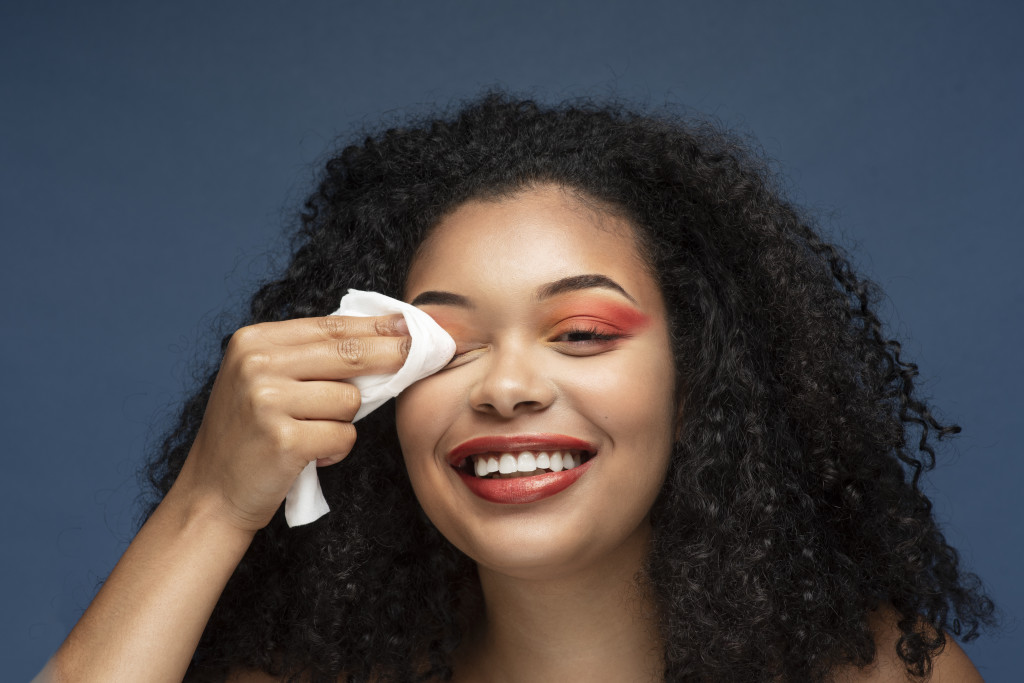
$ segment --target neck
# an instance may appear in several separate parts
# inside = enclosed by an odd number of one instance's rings
[[[485,612],[457,655],[456,681],[477,683],[507,683],[542,680],[639,681],[661,681],[663,673],[663,660],[654,607],[645,589],[638,582],[650,539],[650,527],[645,525],[602,563],[548,579],[517,577],[481,566],[479,570]]]

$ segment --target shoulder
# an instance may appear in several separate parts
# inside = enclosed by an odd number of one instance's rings
[[[876,649],[875,661],[866,667],[860,668],[847,665],[836,672],[833,683],[905,683],[921,680],[909,677],[903,664],[896,651],[896,644],[901,634],[897,624],[898,617],[892,608],[876,610],[869,619],[873,630]],[[931,676],[926,680],[930,683],[983,683],[983,679],[968,657],[951,636],[947,635],[944,649],[935,657]]]

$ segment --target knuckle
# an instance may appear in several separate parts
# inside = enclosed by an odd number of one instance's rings
[[[352,449],[356,441],[357,433],[356,428],[350,422],[342,425],[338,439],[338,444],[340,451],[347,455]]]
[[[270,364],[271,360],[270,355],[264,352],[255,350],[251,350],[241,354],[237,361],[237,365],[239,373],[242,377],[249,378],[257,377],[265,373]]]
[[[335,346],[338,357],[346,364],[355,369],[359,369],[365,362],[367,350],[366,345],[363,341],[357,338],[347,338],[338,342]]]
[[[344,337],[348,332],[349,327],[345,319],[340,316],[331,315],[319,318],[318,323],[318,327],[325,336],[329,338],[333,338]]]
[[[412,339],[407,337],[400,340],[399,351],[403,359],[407,358],[411,349]]]
[[[240,328],[234,332],[229,342],[229,348],[245,348],[253,344],[256,339],[261,335],[258,325],[251,325]]]
[[[398,331],[398,321],[400,318],[394,316],[376,317],[374,324],[374,331],[377,336],[394,336]]]
[[[292,453],[298,446],[299,441],[297,431],[295,427],[286,421],[282,421],[274,425],[270,431],[270,439],[273,446],[274,450],[283,455]]]
[[[278,404],[280,395],[279,390],[275,387],[266,385],[257,387],[252,390],[250,399],[254,412],[267,412]]]
[[[341,382],[342,400],[343,404],[349,407],[354,411],[358,411],[362,401],[361,394],[358,388],[354,385],[347,382]]]
[[[233,359],[243,352],[245,348],[250,344],[249,340],[252,333],[248,331],[248,328],[242,328],[235,331],[231,336],[224,350],[224,360]]]

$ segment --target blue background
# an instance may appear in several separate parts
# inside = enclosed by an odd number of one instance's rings
[[[618,95],[646,104],[680,103],[754,135],[785,172],[795,199],[818,213],[824,227],[889,294],[884,315],[922,369],[924,388],[943,416],[965,427],[927,483],[946,533],[1004,610],[1005,631],[966,646],[988,681],[1017,680],[1024,596],[1020,583],[1024,546],[1019,489],[1024,477],[1019,440],[1024,298],[1019,252],[1022,247],[1022,4],[1007,2],[530,2],[249,2],[5,2],[0,10],[0,241],[3,563],[0,670],[8,680],[28,680],[62,640],[133,535],[137,469],[191,379],[192,360],[208,351],[221,311],[236,308],[276,259],[283,225],[310,185],[314,166],[335,139],[386,118],[471,96],[494,84],[552,101],[579,95]]]

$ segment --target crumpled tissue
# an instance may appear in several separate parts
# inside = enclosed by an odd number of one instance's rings
[[[454,355],[456,346],[451,336],[423,311],[402,301],[377,293],[351,289],[341,300],[339,308],[331,315],[366,317],[401,313],[409,328],[411,344],[406,361],[397,373],[355,377],[348,380],[359,389],[362,401],[361,406],[352,421],[358,421],[415,382],[442,369]],[[311,461],[302,471],[287,494],[285,504],[285,517],[289,527],[309,524],[327,513],[330,509],[323,495],[317,474],[315,461]]]

